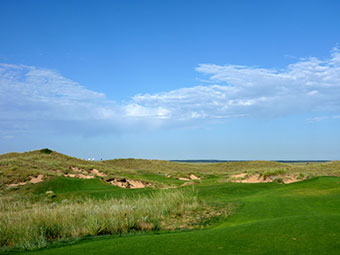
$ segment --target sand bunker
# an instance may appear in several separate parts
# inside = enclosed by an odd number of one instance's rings
[[[24,185],[28,184],[25,182],[21,182],[17,183],[8,184],[5,186],[11,187],[15,187]]]
[[[21,186],[25,185],[29,183],[35,184],[43,181],[44,177],[42,174],[38,175],[37,177],[29,176],[31,178],[30,181],[25,182],[21,182],[17,183],[7,184],[6,186],[10,187],[14,187]]]
[[[192,180],[200,180],[200,178],[193,174],[190,174],[189,178]]]
[[[124,178],[121,179],[113,178],[106,181],[111,184],[122,188],[131,189],[135,189],[148,187],[152,186],[152,184],[147,182],[135,180],[132,180]]]
[[[231,176],[230,180],[231,182],[248,183],[263,183],[278,182],[277,180],[279,179],[283,182],[281,183],[287,184],[304,180],[304,178],[298,178],[298,176],[281,175],[279,176],[270,176],[266,178],[265,178],[259,174],[249,175],[246,173],[242,173],[240,174],[236,174]]]
[[[34,177],[30,176],[31,180],[28,182],[35,184],[43,181],[44,176],[41,174],[36,177]]]
[[[183,177],[179,177],[178,179],[184,181],[189,181],[191,179]]]
[[[75,172],[77,173],[88,174],[88,173],[89,172],[84,169],[80,169],[76,167],[71,166],[70,169]]]
[[[72,166],[69,168],[76,173],[72,173],[64,174],[65,177],[75,178],[84,179],[92,179],[96,177],[96,176],[101,177],[103,177],[108,176],[104,173],[99,171],[100,170],[94,169],[93,169],[90,171]]]
[[[193,174],[190,174],[189,177],[180,177],[177,179],[184,181],[196,180],[200,180],[200,178]]]
[[[86,179],[91,179],[95,178],[95,176],[89,175],[85,175],[81,173],[77,174],[73,174],[69,173],[70,174],[64,174],[65,177],[73,178]]]
[[[105,173],[101,172],[100,173],[97,169],[93,169],[89,172],[93,175],[97,175],[95,176],[103,177],[107,176]]]

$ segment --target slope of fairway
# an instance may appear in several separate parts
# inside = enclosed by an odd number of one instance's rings
[[[188,232],[154,234],[150,234],[121,237],[104,237],[89,241],[84,241],[77,244],[25,253],[26,254],[140,254],[284,254],[339,254],[340,248],[340,179],[336,177],[322,177],[287,185],[281,185],[272,183],[256,184],[246,184],[230,183],[199,187],[199,194],[201,198],[211,202],[221,203],[233,201],[240,204],[238,211],[225,222],[213,228]]]
[[[78,197],[107,198],[113,197],[118,198],[124,196],[128,196],[136,194],[146,193],[150,191],[150,189],[123,189],[109,184],[103,181],[96,178],[92,179],[83,179],[60,177],[55,177],[43,182],[39,183],[35,185],[31,188],[27,187],[27,190],[29,190],[35,195],[40,195],[45,196],[45,193],[50,190],[54,191],[57,200],[67,199],[71,198],[74,199]]]

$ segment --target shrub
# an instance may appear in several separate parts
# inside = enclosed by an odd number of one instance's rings
[[[40,152],[40,153],[47,154],[51,154],[53,151],[47,148],[43,148],[45,149],[41,149]]]

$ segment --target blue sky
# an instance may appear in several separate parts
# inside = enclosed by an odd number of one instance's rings
[[[2,0],[0,6],[0,153],[30,150],[47,147],[77,157],[113,158],[126,157],[168,159],[340,159],[340,48],[340,1],[59,1],[17,1]]]

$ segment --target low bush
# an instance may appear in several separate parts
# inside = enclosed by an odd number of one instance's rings
[[[40,152],[46,154],[51,154],[53,151],[47,148],[43,148],[45,149],[41,149]]]

